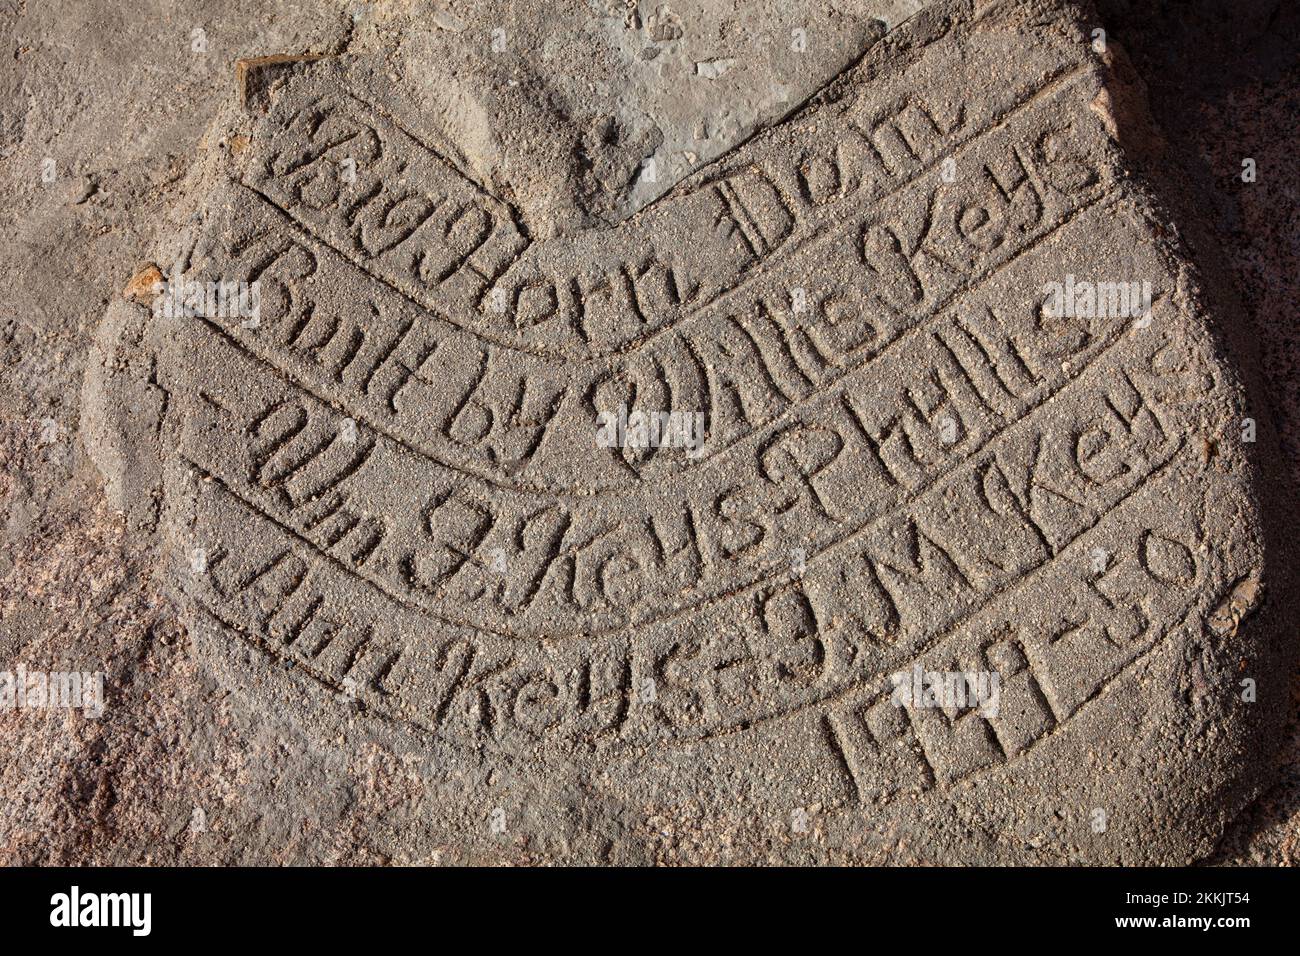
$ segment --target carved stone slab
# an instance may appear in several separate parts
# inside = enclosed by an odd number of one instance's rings
[[[392,812],[393,845],[452,845],[488,857],[507,839],[613,862],[653,856],[655,814],[687,806],[706,829],[744,831],[722,858],[868,859],[906,833],[911,852],[939,862],[1179,861],[1201,851],[1245,792],[1236,780],[1265,709],[1241,700],[1240,678],[1268,679],[1265,639],[1244,619],[1260,599],[1264,552],[1250,469],[1239,438],[1248,411],[1212,337],[1196,278],[1148,196],[1130,179],[1086,21],[1057,3],[937,3],[883,40],[794,114],[690,176],[617,226],[556,236],[483,185],[455,151],[381,106],[354,63],[288,63],[220,121],[157,260],[170,282],[257,289],[257,311],[118,302],[105,321],[87,416],[112,486],[138,523],[157,527],[200,656],[231,690],[329,750],[376,738],[421,762],[437,800]],[[699,447],[601,444],[601,414],[702,413]],[[998,704],[899,701],[899,687],[949,673],[994,675]]]

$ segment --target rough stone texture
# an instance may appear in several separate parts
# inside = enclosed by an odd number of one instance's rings
[[[1173,178],[1164,193],[1182,200],[1184,218],[1192,206],[1208,226],[1197,259],[1220,264],[1235,277],[1235,284],[1255,321],[1248,326],[1268,388],[1255,402],[1272,408],[1278,419],[1288,493],[1282,500],[1282,513],[1295,513],[1295,489],[1300,481],[1300,403],[1297,398],[1300,345],[1287,311],[1300,293],[1297,253],[1300,182],[1292,157],[1300,146],[1300,126],[1295,122],[1300,81],[1300,7],[1272,0],[1228,6],[1203,0],[1190,4],[1151,4],[1109,0],[1101,8],[1112,35],[1122,36],[1149,87],[1150,100],[1168,137],[1169,149],[1149,171],[1153,178]],[[1233,825],[1214,858],[1219,863],[1294,863],[1300,839],[1300,784],[1296,712],[1300,686],[1293,670],[1292,715],[1280,740],[1283,778]],[[1250,184],[1241,181],[1242,160],[1252,156],[1262,173]],[[1182,65],[1196,60],[1201,66],[1190,94]]]
[[[1091,55],[1086,20],[1054,3],[936,4],[895,31],[845,32],[874,45],[845,73],[842,53],[793,80],[804,93],[839,75],[793,115],[779,102],[730,139],[645,188],[635,176],[648,140],[601,137],[611,155],[570,166],[581,121],[547,127],[491,78],[493,127],[531,131],[509,148],[471,140],[463,110],[420,98],[381,27],[353,29],[347,55],[243,71],[254,95],[229,97],[148,253],[168,276],[262,282],[261,322],[158,316],[134,293],[109,305],[87,368],[81,433],[128,532],[88,509],[68,548],[103,550],[108,580],[139,567],[178,605],[188,646],[164,608],[108,585],[109,600],[60,615],[69,632],[105,633],[101,653],[136,653],[117,703],[131,722],[28,734],[34,750],[66,752],[71,780],[87,777],[79,749],[122,755],[131,811],[107,823],[121,795],[104,798],[87,844],[48,845],[59,819],[32,784],[7,841],[19,856],[260,860],[1170,862],[1203,856],[1262,780],[1246,771],[1278,728],[1290,675],[1268,515],[1268,415],[1256,447],[1240,445],[1240,421],[1257,407],[1236,374],[1235,306],[1205,288],[1174,228],[1130,170],[1160,145],[1126,59]],[[1006,681],[998,718],[890,707],[888,673],[913,667],[997,669]],[[704,454],[596,448],[593,417],[618,405],[707,411]],[[1053,319],[1042,312],[1042,285],[1068,275],[1153,282],[1154,320]],[[662,132],[665,115],[695,116],[706,100],[666,106],[653,83],[629,99]],[[51,557],[14,563],[15,592],[70,573]],[[176,738],[150,755],[129,733],[150,720]],[[1258,703],[1238,699],[1240,676],[1258,677]],[[152,776],[179,797],[141,797]],[[205,805],[210,828],[194,833],[190,809]],[[13,456],[40,454],[30,436]]]

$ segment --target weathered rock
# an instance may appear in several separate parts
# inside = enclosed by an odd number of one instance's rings
[[[1046,2],[936,3],[883,39],[796,112],[729,151],[614,226],[560,228],[515,203],[443,137],[384,106],[367,57],[278,66],[263,95],[227,108],[159,260],[171,284],[150,310],[124,300],[110,306],[88,392],[87,427],[121,506],[158,531],[201,658],[228,688],[317,748],[307,780],[373,739],[418,763],[429,796],[384,818],[393,853],[445,846],[487,857],[520,839],[572,859],[640,860],[685,816],[718,858],[876,859],[882,847],[943,862],[1177,862],[1202,854],[1251,789],[1241,776],[1283,701],[1273,633],[1255,610],[1268,586],[1243,389],[1214,338],[1196,273],[1151,198],[1127,173],[1118,97],[1074,7]],[[600,422],[640,413],[703,415],[702,447],[602,444]],[[933,707],[903,691],[951,673],[978,675],[987,697]],[[1243,701],[1242,679],[1260,683],[1259,702]],[[149,395],[147,421],[124,412]]]
[[[158,267],[153,264],[145,264],[134,274],[122,293],[123,297],[144,306],[150,306],[164,283],[164,277]]]

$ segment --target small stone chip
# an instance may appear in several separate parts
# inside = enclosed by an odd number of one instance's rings
[[[123,297],[144,306],[150,306],[159,293],[165,280],[161,270],[154,264],[150,263],[137,270],[122,292]]]

